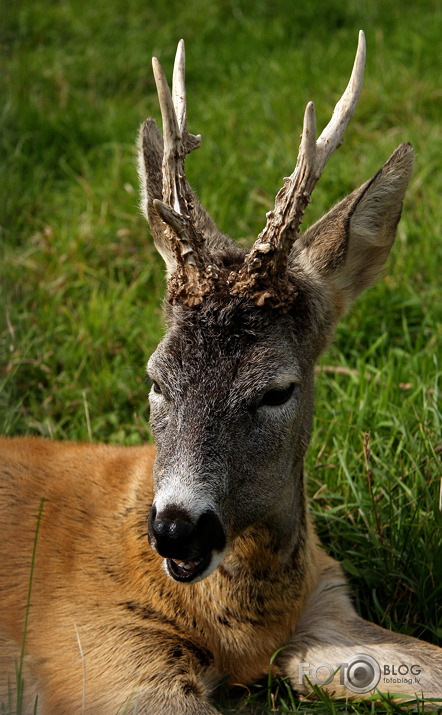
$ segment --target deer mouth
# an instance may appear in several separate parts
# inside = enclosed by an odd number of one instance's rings
[[[185,560],[178,560],[170,558],[166,559],[166,568],[169,575],[175,580],[179,582],[189,583],[200,579],[208,568],[211,562],[212,556],[211,552],[204,557]]]

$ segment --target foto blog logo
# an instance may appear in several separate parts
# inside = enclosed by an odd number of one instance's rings
[[[375,689],[382,676],[385,683],[413,682],[419,683],[419,679],[415,677],[421,673],[421,668],[417,665],[410,665],[402,664],[398,666],[385,664],[381,666],[375,658],[366,654],[355,654],[345,662],[334,665],[327,663],[320,663],[313,665],[306,663],[299,663],[299,684],[303,683],[305,677],[311,684],[324,686],[332,682],[335,676],[339,677],[340,684],[345,686],[349,690],[357,694],[367,693]],[[410,680],[413,675],[414,681]],[[390,676],[401,676],[399,678]]]

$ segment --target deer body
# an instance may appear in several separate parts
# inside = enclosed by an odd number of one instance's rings
[[[14,665],[22,645],[30,564],[39,507],[44,497],[35,559],[25,657],[26,712],[31,712],[37,692],[43,715],[108,714],[127,708],[148,715],[217,713],[207,698],[220,679],[246,683],[266,675],[274,651],[284,648],[274,665],[301,695],[309,695],[305,664],[319,665],[320,680],[331,695],[354,697],[356,692],[345,676],[350,660],[363,653],[383,664],[420,665],[420,683],[395,684],[393,691],[404,696],[441,696],[442,652],[417,640],[391,633],[358,618],[350,601],[341,568],[320,547],[307,512],[303,463],[311,432],[314,363],[333,335],[334,326],[355,296],[377,276],[393,241],[412,164],[412,147],[402,144],[378,174],[335,207],[301,237],[296,236],[307,199],[330,152],[339,144],[361,88],[364,47],[361,43],[350,84],[327,128],[315,143],[314,110],[308,104],[298,166],[277,197],[275,208],[250,252],[241,249],[220,233],[184,179],[184,158],[200,141],[186,130],[183,46],[179,47],[171,96],[158,62],[153,63],[163,117],[164,143],[153,120],[147,120],[141,131],[140,162],[144,210],[168,270],[167,334],[149,361],[151,420],[157,449],[51,443],[27,438],[0,440],[1,558],[0,607],[0,695],[4,698],[14,681]],[[393,690],[381,679],[375,684],[383,693]],[[340,673],[327,678],[327,665]]]

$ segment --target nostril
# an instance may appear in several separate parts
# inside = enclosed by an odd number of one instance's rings
[[[152,526],[155,537],[165,537],[172,540],[187,540],[194,535],[195,528],[191,523],[183,521],[171,521],[167,519],[154,519]]]
[[[164,520],[160,520],[154,519],[152,523],[152,525],[153,531],[156,536],[161,536],[166,534],[168,529],[168,524],[170,523]]]
[[[223,551],[226,545],[226,538],[224,530],[219,518],[214,511],[209,510],[203,513],[198,520],[196,527],[197,537],[199,542],[207,545],[206,548],[212,550],[214,549],[220,552]]]

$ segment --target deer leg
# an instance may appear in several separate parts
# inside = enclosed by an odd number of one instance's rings
[[[129,697],[124,705],[124,712],[140,715],[200,715],[220,715],[219,711],[209,703],[208,696],[218,681],[210,669],[201,669],[198,664],[185,654],[183,658],[179,658],[171,667],[164,662],[163,669],[157,668],[155,673],[147,676],[144,683]],[[97,709],[91,708],[91,714],[96,715]],[[102,715],[107,715],[109,710],[105,710]]]
[[[37,700],[42,706],[38,711],[45,715],[109,715],[109,713],[124,713],[128,715],[196,715],[221,715],[209,702],[203,693],[202,683],[198,679],[191,676],[184,678],[174,678],[173,674],[163,674],[149,678],[150,682],[144,687],[135,689],[133,693],[126,698],[122,699],[122,692],[115,692],[115,697],[111,698],[111,693],[92,693],[90,688],[83,703],[79,701],[78,697],[65,692],[51,693],[45,698]],[[112,683],[108,687],[112,691]],[[23,712],[31,712],[30,709]]]
[[[293,636],[293,640],[281,654],[279,662],[283,675],[288,677],[293,688],[305,697],[313,693],[313,685],[320,685],[327,694],[333,697],[360,698],[371,697],[377,693],[389,694],[402,701],[417,697],[442,699],[442,650],[418,639],[394,633],[364,620],[357,615],[349,598],[345,581],[339,564],[330,560],[323,571],[321,580],[307,603]]]
[[[61,648],[52,648],[36,657],[25,659],[23,712],[32,712],[38,695],[38,712],[44,715],[108,715],[115,712],[142,715],[218,715],[218,711],[210,704],[208,698],[219,679],[212,664],[211,654],[178,634],[149,629],[144,632],[138,628],[136,634],[145,636],[145,641],[134,645],[122,629],[119,641],[106,642],[93,632],[91,640],[83,638],[82,653],[65,642]],[[16,702],[14,662],[18,662],[20,655],[19,648],[0,638],[0,645],[10,645],[7,659],[0,658],[0,664],[6,668],[5,678],[0,677],[0,702]]]
[[[125,705],[124,712],[140,715],[177,715],[178,712],[182,715],[220,715],[219,711],[214,708],[199,692],[201,688],[200,684],[189,679],[186,684],[175,681],[165,683],[157,690],[148,689],[128,701]]]

